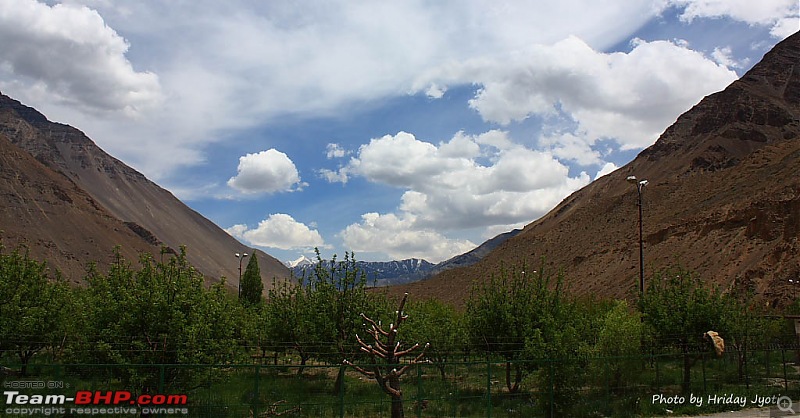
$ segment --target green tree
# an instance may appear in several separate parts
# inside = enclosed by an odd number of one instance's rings
[[[623,388],[626,382],[632,381],[639,376],[641,370],[639,357],[643,332],[643,325],[640,313],[632,312],[626,301],[613,301],[613,306],[599,319],[599,331],[594,354],[600,358],[592,367],[591,374],[595,376],[603,376],[610,386],[612,391]]]
[[[219,364],[238,360],[243,353],[237,342],[241,337],[241,320],[244,315],[237,301],[225,292],[223,282],[207,290],[203,285],[203,276],[188,264],[184,247],[180,252],[165,262],[156,263],[148,253],[140,257],[140,268],[136,270],[115,250],[115,260],[105,276],[93,268],[88,277],[86,325],[87,331],[82,353],[85,357],[82,361],[121,365],[138,364]],[[120,379],[137,388],[155,387],[158,377],[152,368],[118,368],[121,372]],[[192,383],[194,377],[192,369],[170,368],[165,380],[168,385],[181,381],[184,386]]]
[[[306,363],[323,343],[317,339],[317,319],[314,315],[315,308],[309,302],[307,298],[314,290],[308,288],[304,278],[300,278],[299,284],[295,284],[285,281],[279,282],[274,280],[272,288],[268,292],[268,301],[264,306],[261,320],[263,335],[261,342],[262,354],[269,350],[279,353],[292,348],[300,357],[300,366],[298,370],[298,375],[302,374]]]
[[[258,263],[256,254],[253,254],[249,259],[249,260],[242,278],[241,285],[240,301],[244,304],[250,306],[254,306],[260,304],[262,300],[263,284]]]
[[[651,336],[650,343],[656,347],[677,347],[683,354],[683,391],[689,392],[691,384],[691,369],[698,357],[696,353],[707,350],[708,345],[701,336],[707,331],[712,330],[719,332],[723,337],[730,334],[729,322],[726,318],[730,302],[718,288],[709,288],[694,274],[678,267],[674,267],[658,273],[651,279],[640,301],[640,309]]]
[[[63,349],[71,336],[71,313],[73,309],[70,289],[57,272],[52,280],[48,278],[46,264],[31,259],[27,251],[21,253],[18,249],[6,254],[0,243],[0,319],[0,350],[15,354],[20,363],[22,376],[26,375],[28,364],[35,355],[45,349],[50,349],[55,356]]]
[[[438,369],[443,380],[446,378],[446,363],[459,354],[463,353],[467,349],[468,341],[464,319],[464,314],[458,311],[453,307],[435,299],[414,302],[409,304],[410,317],[404,329],[408,339],[414,341],[425,341],[431,345],[426,352],[426,356]]]
[[[317,263],[304,289],[306,293],[304,297],[309,309],[306,316],[308,332],[312,334],[311,340],[320,343],[314,356],[327,363],[341,365],[333,390],[338,393],[343,383],[345,368],[342,364],[343,359],[356,359],[362,355],[355,337],[363,322],[360,315],[365,314],[373,318],[381,317],[374,299],[366,293],[366,274],[359,268],[353,253],[346,253],[343,260],[337,262],[335,254],[330,262],[323,261],[317,249]]]
[[[500,355],[506,362],[506,385],[510,393],[518,392],[525,369],[522,360],[532,356],[539,357],[537,344],[544,346],[555,333],[548,331],[556,324],[557,314],[561,308],[562,300],[560,288],[562,281],[560,277],[552,284],[550,276],[546,275],[543,268],[527,273],[524,264],[522,268],[509,271],[501,268],[498,276],[492,276],[488,282],[478,284],[473,288],[467,304],[466,319],[467,331],[473,347],[488,354]],[[512,380],[512,368],[515,375]]]

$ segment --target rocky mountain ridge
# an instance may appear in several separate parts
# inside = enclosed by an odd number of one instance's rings
[[[227,285],[234,289],[238,287],[238,263],[233,255],[238,252],[257,253],[266,288],[270,286],[273,278],[285,279],[290,275],[288,269],[274,258],[262,252],[248,249],[220,228],[135,170],[106,153],[82,132],[70,126],[52,122],[36,110],[0,93],[0,140],[8,151],[3,154],[10,160],[0,168],[2,175],[7,179],[0,192],[7,196],[27,196],[24,200],[10,198],[0,203],[3,210],[0,225],[6,247],[25,244],[33,256],[44,259],[73,279],[82,276],[87,263],[95,261],[102,265],[107,263],[114,246],[120,244],[127,253],[125,257],[134,262],[138,253],[144,251],[159,254],[163,245],[174,252],[181,246],[187,247],[189,261],[213,282],[225,277]],[[63,204],[42,206],[38,203],[50,200],[48,189],[74,191],[77,197],[61,193]],[[83,211],[80,219],[63,218],[76,209],[72,204],[86,201],[94,210]],[[110,226],[106,229],[81,229],[81,222],[89,225],[101,222],[98,217]],[[42,178],[40,186],[34,189],[17,179]],[[26,219],[23,227],[19,224],[21,219]],[[58,219],[51,225],[47,220]],[[38,164],[26,163],[30,159]]]
[[[392,289],[398,293],[407,291],[425,297],[439,298],[457,305],[464,303],[473,282],[483,280],[501,267],[530,265],[563,272],[568,289],[577,294],[633,299],[638,291],[638,213],[636,188],[625,180],[630,175],[650,181],[643,191],[645,276],[676,264],[695,272],[710,285],[753,292],[766,303],[777,305],[787,302],[797,291],[788,280],[800,278],[800,58],[800,32],[777,44],[757,65],[723,91],[708,96],[677,119],[652,146],[641,152],[633,161],[570,195],[543,217],[527,225],[520,234],[503,242],[473,266],[445,271],[428,280]]]

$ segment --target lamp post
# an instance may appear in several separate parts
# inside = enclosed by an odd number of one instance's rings
[[[635,184],[637,188],[638,200],[638,211],[639,233],[639,276],[640,297],[642,297],[644,293],[644,268],[643,263],[644,263],[643,240],[642,205],[642,189],[649,182],[646,180],[637,180],[636,176],[627,176],[627,181],[632,184]]]
[[[249,255],[246,253],[235,253],[235,255],[239,260],[239,266],[238,270],[239,274],[238,289],[238,297],[241,298],[241,293],[242,285],[241,287],[242,273],[242,260]]]

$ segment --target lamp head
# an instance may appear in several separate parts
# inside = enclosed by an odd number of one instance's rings
[[[235,257],[239,258],[240,256],[240,254],[239,253],[235,253]]]
[[[632,175],[626,178],[626,181],[632,184],[636,184],[637,183],[637,179],[636,176]]]
[[[248,255],[248,253],[244,253],[243,252],[242,257],[247,257]]]
[[[638,184],[642,187],[647,185],[648,183],[648,181],[646,180],[640,180]]]

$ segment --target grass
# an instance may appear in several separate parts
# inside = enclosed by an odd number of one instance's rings
[[[676,414],[697,414],[740,409],[741,405],[722,402],[708,404],[709,395],[737,396],[747,401],[745,408],[756,406],[750,403],[758,397],[788,394],[796,396],[800,387],[800,377],[794,364],[787,364],[785,379],[783,359],[792,360],[794,352],[751,352],[747,365],[747,380],[740,380],[737,359],[733,352],[721,358],[703,357],[692,366],[691,387],[684,393],[682,386],[683,363],[681,355],[666,355],[640,359],[602,359],[588,360],[581,376],[556,410],[561,415],[595,417],[657,416]],[[248,417],[252,414],[281,413],[285,416],[355,417],[390,416],[390,398],[379,389],[376,383],[348,368],[343,393],[334,393],[334,383],[338,366],[308,365],[300,377],[295,366],[267,366],[238,365],[234,366],[164,366],[165,386],[157,389],[164,394],[184,393],[188,394],[190,417]],[[479,416],[510,417],[546,416],[549,411],[549,399],[558,396],[546,387],[540,393],[537,382],[547,382],[546,378],[538,379],[536,368],[543,371],[549,363],[530,364],[530,371],[523,380],[519,394],[509,394],[505,386],[505,366],[502,362],[448,363],[444,380],[435,366],[425,364],[411,370],[402,378],[406,416]],[[63,389],[46,393],[71,393],[75,390],[136,390],[121,381],[110,367],[33,364],[30,368],[31,376],[24,378],[0,377],[0,383],[10,380],[62,381],[69,386]],[[669,404],[653,400],[653,395],[683,396],[683,402]],[[149,366],[138,371],[151,373],[151,381],[160,381],[160,367]],[[169,383],[170,368],[183,368],[183,373],[175,374],[188,380]],[[693,396],[704,399],[701,407],[691,401]],[[619,371],[621,379],[613,380],[615,371]]]

